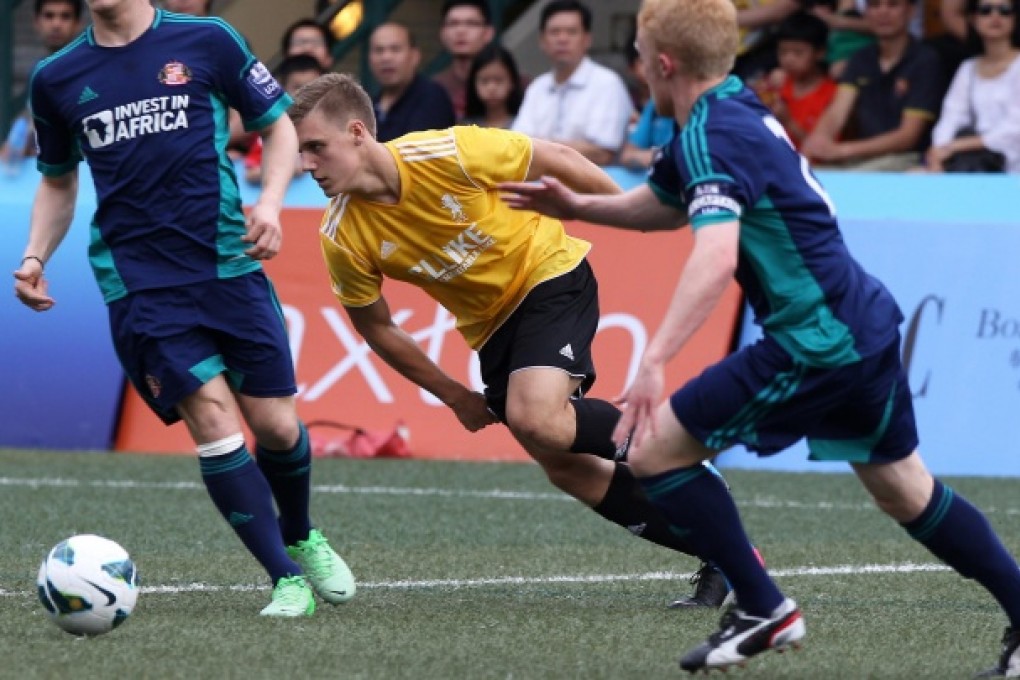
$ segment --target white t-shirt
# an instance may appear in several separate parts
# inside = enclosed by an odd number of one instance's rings
[[[548,72],[536,78],[527,89],[512,129],[540,139],[562,141],[585,141],[615,152],[622,146],[633,110],[631,98],[621,78],[613,71],[585,57],[568,80],[561,84],[556,83],[552,73]]]
[[[1006,172],[1020,173],[1020,56],[1000,75],[993,78],[984,78],[976,72],[977,58],[967,59],[958,69],[944,99],[940,116],[932,134],[933,146],[941,146],[951,141],[962,127],[973,126],[981,137],[986,147],[1006,155]]]

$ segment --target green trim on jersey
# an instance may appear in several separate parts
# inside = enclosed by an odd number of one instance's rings
[[[763,195],[756,205],[741,216],[740,249],[754,271],[772,310],[783,310],[762,320],[762,327],[788,352],[796,359],[816,367],[833,367],[851,364],[859,360],[851,330],[833,315],[822,289],[807,267],[788,229],[767,195]],[[787,276],[777,279],[776,272],[788,272]]]
[[[103,240],[100,228],[94,218],[90,225],[90,237],[88,250],[90,263],[97,283],[103,296],[104,302],[108,304],[127,295],[127,288],[117,268],[110,248]]]
[[[258,118],[252,121],[244,121],[244,127],[246,131],[252,131],[261,130],[276,122],[283,115],[293,102],[292,98],[288,95],[284,94],[268,111]]]
[[[81,161],[81,157],[77,157],[62,164],[56,165],[46,164],[40,161],[36,162],[37,169],[42,174],[48,177],[57,177],[65,175],[75,170],[78,165]]]
[[[218,17],[198,17],[187,15],[179,15],[169,14],[164,11],[160,11],[159,13],[167,23],[177,23],[184,24],[188,23],[209,25],[207,24],[213,24],[217,25],[224,30],[237,44],[243,52],[248,52],[250,57],[238,75],[239,79],[244,78],[251,66],[256,59],[251,53],[251,51],[246,41],[229,23]]]
[[[673,193],[664,189],[649,178],[647,184],[660,202],[661,203],[682,210],[687,210],[687,205],[684,200]]]
[[[832,440],[808,439],[808,445],[810,452],[809,459],[816,461],[842,461],[852,463],[866,463],[870,462],[872,452],[876,444],[880,441],[887,431],[894,410],[896,391],[895,384],[891,389],[884,409],[882,418],[875,431],[866,437],[855,439]]]
[[[246,234],[245,217],[242,211],[238,183],[234,167],[227,153],[229,138],[228,106],[221,95],[213,94],[210,98],[216,131],[214,141],[218,159],[220,197],[216,244],[217,252],[217,278],[231,278],[258,270],[262,267],[259,262],[248,257],[244,252],[250,245],[240,240]]]

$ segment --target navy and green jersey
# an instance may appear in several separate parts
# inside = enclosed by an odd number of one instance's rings
[[[648,183],[662,202],[687,208],[693,230],[736,220],[740,222],[739,255],[736,276],[754,312],[756,321],[796,359],[814,367],[842,366],[880,351],[897,337],[897,327],[903,317],[890,293],[850,255],[840,233],[833,204],[809,168],[808,161],[795,151],[778,120],[738,78],[731,76],[696,100],[687,122],[653,164]]]
[[[236,177],[226,151],[229,133],[228,108],[238,110],[247,130],[263,129],[284,114],[290,100],[265,67],[254,57],[239,34],[221,20],[157,11],[152,26],[140,37],[122,48],[97,45],[91,27],[65,48],[37,65],[30,82],[30,105],[35,121],[39,146],[38,167],[44,175],[57,176],[71,172],[82,158],[89,162],[99,205],[92,222],[89,256],[96,277],[107,303],[134,291],[182,285],[241,275],[259,269],[261,265],[242,253],[249,246],[240,240],[245,231]]]

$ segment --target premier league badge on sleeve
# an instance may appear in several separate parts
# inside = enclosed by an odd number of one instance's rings
[[[192,79],[192,72],[185,64],[175,61],[171,61],[164,66],[158,74],[159,81],[165,85],[172,86],[178,86],[187,84]]]
[[[249,84],[267,98],[272,98],[278,94],[280,87],[277,82],[267,68],[261,62],[257,61],[252,65],[247,78]]]

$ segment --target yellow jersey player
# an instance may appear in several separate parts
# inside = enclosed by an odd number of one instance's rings
[[[498,421],[504,423],[557,487],[591,507],[602,516],[653,542],[693,555],[683,539],[668,530],[661,515],[648,502],[611,438],[621,412],[609,402],[584,396],[596,378],[590,348],[599,320],[597,284],[586,257],[591,244],[567,235],[560,220],[508,208],[496,187],[500,182],[554,176],[578,191],[613,193],[621,191],[601,169],[570,148],[509,131],[467,126],[412,133],[383,144],[375,139],[375,119],[370,98],[352,77],[329,73],[299,90],[289,114],[296,124],[303,164],[331,200],[322,222],[320,239],[335,293],[357,331],[387,364],[449,406],[466,430],[476,431]],[[413,283],[455,315],[459,332],[478,354],[486,393],[479,394],[446,375],[394,321],[380,287],[385,277]],[[701,604],[718,607],[727,590],[724,584],[720,595]],[[703,570],[703,575],[726,584],[718,570]]]

